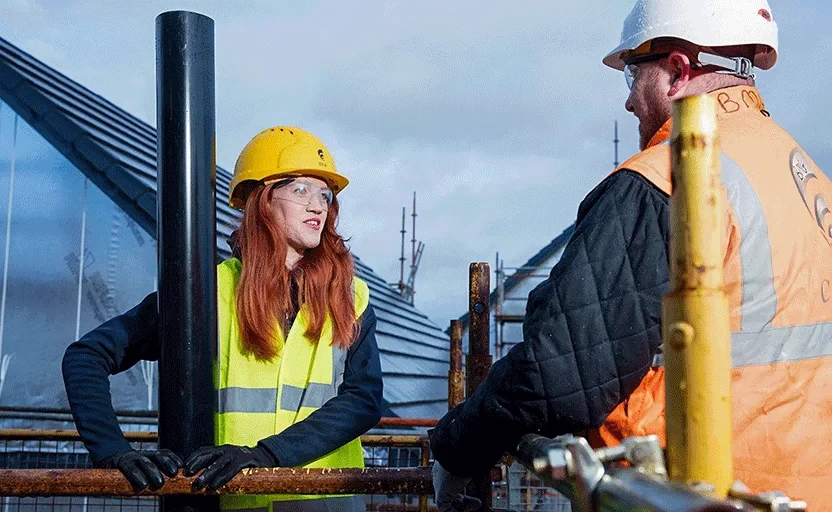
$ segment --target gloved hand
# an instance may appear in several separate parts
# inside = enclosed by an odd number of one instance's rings
[[[434,462],[432,470],[432,477],[435,494],[435,502],[439,512],[471,512],[480,508],[482,503],[479,499],[468,496],[464,494],[470,478],[460,477],[453,475],[443,468],[438,462]]]
[[[163,486],[165,480],[163,474],[173,478],[183,464],[181,458],[173,452],[167,449],[138,451],[130,449],[107,458],[96,465],[101,468],[118,469],[127,479],[136,491],[141,491],[149,486],[153,490],[157,490]]]
[[[214,492],[224,485],[243,469],[250,467],[275,467],[279,464],[276,459],[266,448],[259,446],[253,448],[226,444],[227,445],[202,447],[193,452],[186,460],[183,473],[186,476],[191,476],[204,469],[203,473],[194,481],[193,486],[197,491],[206,488]]]

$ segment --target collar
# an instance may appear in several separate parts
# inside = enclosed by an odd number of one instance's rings
[[[761,112],[768,116],[762,97],[756,87],[750,86],[734,86],[720,89],[707,94],[717,102],[717,116],[718,120],[754,112]],[[661,144],[669,139],[672,125],[672,119],[668,119],[651,138],[645,149]]]

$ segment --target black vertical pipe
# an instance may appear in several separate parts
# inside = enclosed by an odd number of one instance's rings
[[[160,14],[156,19],[157,111],[157,154],[158,194],[157,198],[159,334],[161,341],[159,405],[159,446],[172,450],[184,458],[199,447],[214,444],[213,418],[216,408],[213,375],[217,338],[216,278],[215,129],[214,24],[212,19],[194,12],[172,11]],[[162,511],[175,511],[218,510],[216,497],[186,497],[163,497]]]
[[[469,349],[466,361],[466,393],[468,397],[472,396],[477,387],[485,380],[490,370],[492,362],[490,351],[490,269],[488,263],[471,263],[469,269]],[[482,500],[482,510],[491,510],[492,502],[492,481],[490,472],[473,479],[469,486],[470,495]]]

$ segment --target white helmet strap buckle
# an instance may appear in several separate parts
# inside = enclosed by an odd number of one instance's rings
[[[727,74],[733,75],[743,79],[754,79],[755,77],[753,64],[751,60],[745,57],[724,57],[704,52],[699,52],[697,59],[701,65],[713,65],[724,69],[716,71],[716,73]]]

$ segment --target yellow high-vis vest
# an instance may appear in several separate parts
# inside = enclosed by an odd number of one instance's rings
[[[215,418],[215,443],[241,445],[253,447],[262,439],[281,432],[290,426],[303,420],[337,394],[337,388],[343,381],[347,350],[332,346],[332,319],[326,318],[319,341],[311,340],[305,336],[308,324],[308,309],[302,305],[277,358],[272,361],[260,361],[250,354],[243,354],[235,306],[235,290],[241,274],[242,264],[237,258],[225,261],[218,266],[218,346],[216,380],[215,385],[218,395],[218,409]],[[334,496],[310,495],[242,495],[244,496],[221,496],[221,509],[226,510],[271,510],[274,501],[321,499]],[[360,438],[356,439],[304,466],[308,468],[360,468],[365,466]],[[362,315],[369,303],[369,292],[367,284],[354,277],[354,294],[356,319]],[[283,335],[277,326],[278,335]]]

